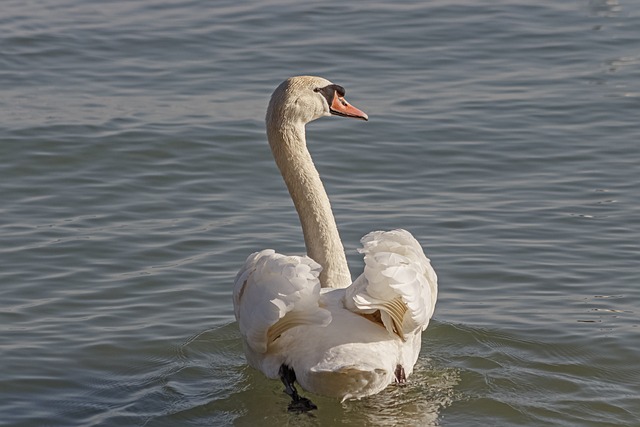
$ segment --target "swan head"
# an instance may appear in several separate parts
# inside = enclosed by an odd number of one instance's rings
[[[305,124],[324,116],[329,116],[333,115],[368,120],[367,114],[348,103],[345,99],[345,91],[343,87],[335,84],[321,77],[307,76],[298,76],[289,78],[279,85],[272,95],[267,112],[266,119],[268,123],[280,122],[280,126],[284,120],[293,124]]]

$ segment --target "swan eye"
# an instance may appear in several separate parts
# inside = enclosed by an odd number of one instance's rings
[[[345,96],[345,91],[343,87],[335,84],[332,84],[325,87],[314,88],[313,91],[317,93],[321,93],[326,100],[329,106],[334,102],[334,98],[338,98],[342,104],[346,106],[342,98]]]

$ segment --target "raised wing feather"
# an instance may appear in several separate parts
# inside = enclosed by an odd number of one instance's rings
[[[250,255],[235,279],[233,296],[234,308],[240,331],[247,345],[256,352],[263,353],[267,351],[268,345],[289,329],[296,326],[309,324],[326,326],[331,320],[331,312],[319,307],[318,303],[321,286],[318,277],[322,267],[310,258],[305,256],[285,256],[268,249]]]
[[[364,256],[365,265],[364,272],[346,291],[345,306],[351,311],[372,316],[372,320],[380,320],[390,333],[396,334],[403,339],[407,335],[426,328],[433,313],[437,296],[437,276],[419,244],[408,231],[400,229],[386,232],[380,231],[371,232],[362,238],[363,248],[359,250]]]

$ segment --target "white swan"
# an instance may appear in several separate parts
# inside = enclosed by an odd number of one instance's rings
[[[343,248],[327,195],[306,146],[305,124],[323,116],[336,115],[368,120],[367,114],[345,102],[343,88],[319,77],[300,76],[287,79],[273,92],[266,117],[268,139],[275,159],[290,193],[301,222],[308,256],[284,256],[269,249],[251,254],[235,279],[233,297],[235,314],[238,321],[248,363],[272,379],[280,378],[294,401],[290,410],[302,410],[316,408],[308,400],[299,397],[293,383],[296,379],[306,391],[342,399],[360,398],[377,393],[393,382],[402,383],[412,372],[420,350],[421,335],[433,313],[437,296],[437,276],[417,241],[405,230],[371,232],[362,238],[365,270],[352,284]],[[294,406],[303,401],[302,409]]]

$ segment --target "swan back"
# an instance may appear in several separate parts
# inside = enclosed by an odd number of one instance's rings
[[[408,231],[400,229],[386,232],[380,231],[371,232],[361,239],[363,246],[359,251],[364,254],[365,267],[364,272],[346,291],[345,306],[352,311],[372,316],[372,320],[379,320],[388,331],[404,340],[410,335],[418,333],[426,328],[433,314],[437,297],[437,276],[419,244]]]

